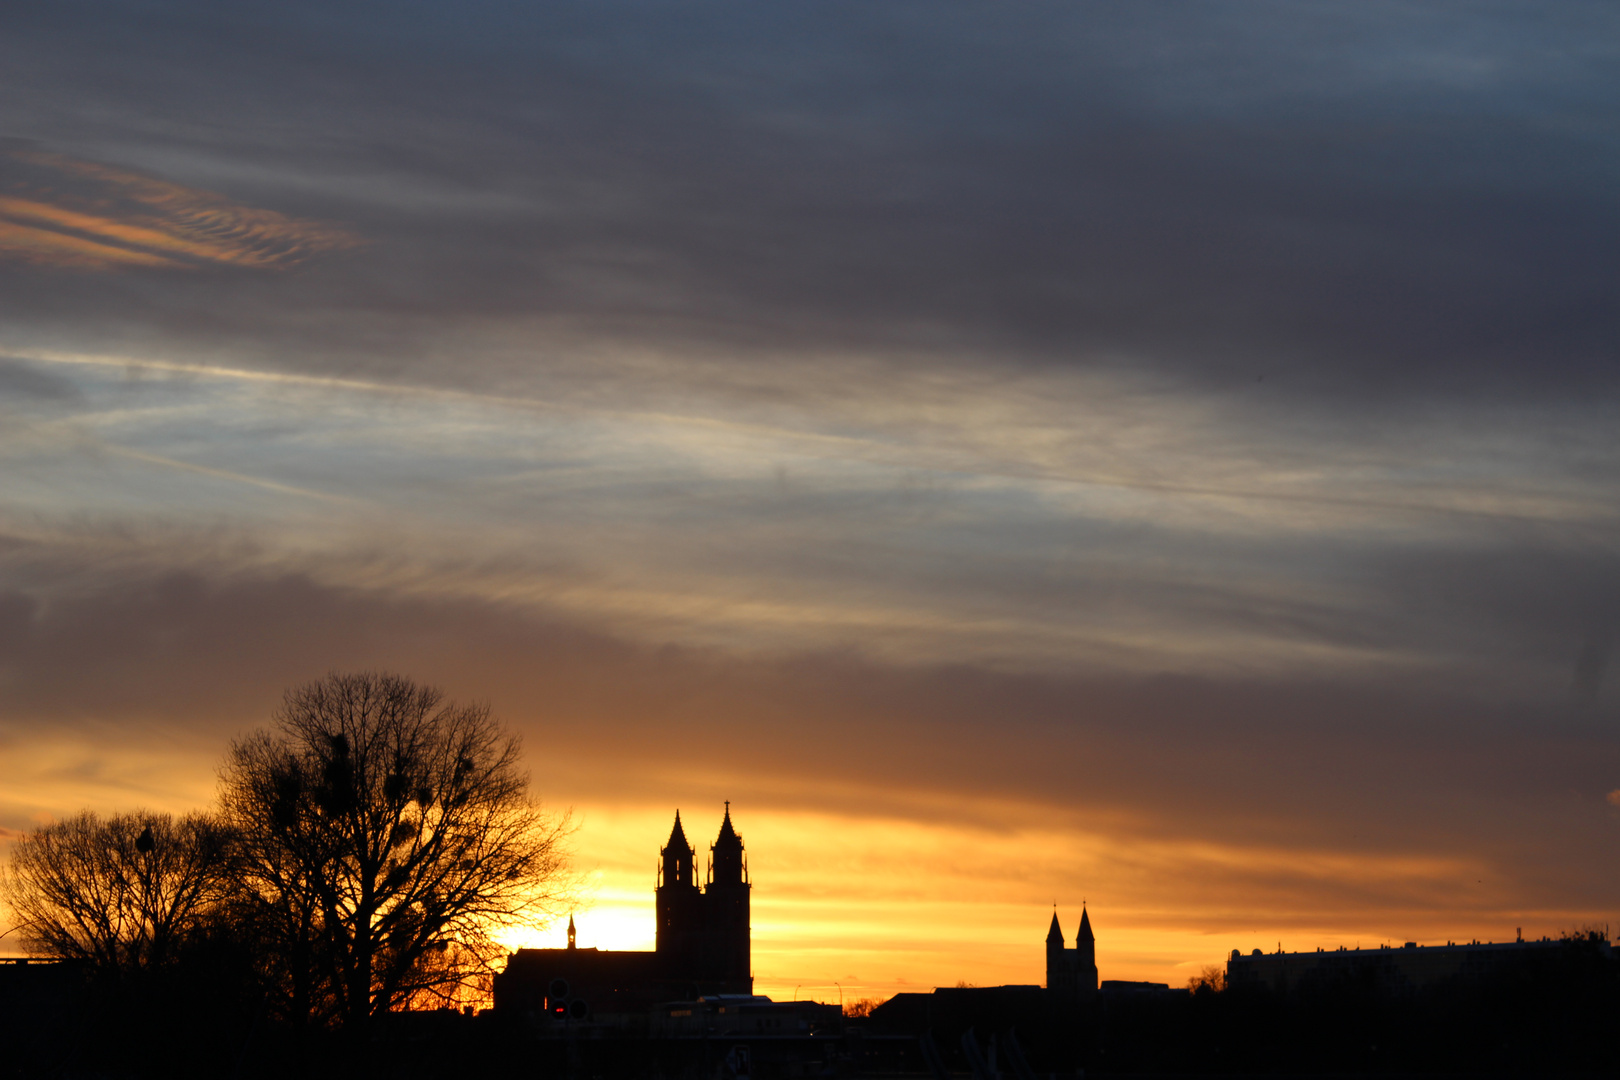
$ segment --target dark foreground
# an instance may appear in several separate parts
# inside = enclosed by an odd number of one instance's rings
[[[268,1016],[251,985],[202,970],[173,973],[140,985],[94,986],[67,964],[0,965],[0,1078],[393,1078],[514,1077],[569,1080],[720,1080],[819,1077],[966,1078],[970,1080],[1059,1080],[1103,1076],[1620,1076],[1620,964],[1589,950],[1573,949],[1482,983],[1448,985],[1415,995],[1351,978],[1290,997],[1232,990],[1100,998],[1085,1004],[972,991],[940,996],[931,1009],[901,1016],[836,1022],[799,1034],[726,1032],[718,1027],[657,1038],[622,1024],[553,1021],[495,1013],[406,1013],[382,1017],[363,1033],[290,1029]]]

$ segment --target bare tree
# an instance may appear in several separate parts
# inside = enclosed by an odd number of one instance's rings
[[[207,815],[191,814],[176,820],[169,815],[138,811],[102,818],[88,810],[64,821],[43,826],[16,843],[0,883],[24,936],[25,947],[36,953],[86,961],[102,974],[115,977],[167,964],[201,925],[227,883],[228,843],[223,828]]]
[[[561,910],[572,884],[565,874],[568,818],[547,816],[529,799],[517,736],[506,733],[485,706],[444,703],[440,691],[391,674],[336,674],[287,692],[270,729],[233,743],[222,771],[221,808],[238,834],[241,894],[254,909],[249,919],[265,940],[270,982],[289,1018],[359,1027],[374,1014],[453,996],[471,981],[486,977],[500,948],[490,935],[503,926],[544,923]]]

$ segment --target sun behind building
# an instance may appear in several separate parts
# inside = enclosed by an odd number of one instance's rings
[[[669,839],[661,851],[656,893],[656,935],[654,951],[616,951],[577,948],[571,917],[567,949],[521,949],[510,955],[506,968],[493,980],[496,1010],[544,1015],[558,1008],[572,1009],[575,1018],[644,1012],[656,1003],[710,996],[752,993],[750,899],[751,889],[744,846],[730,819],[728,801],[722,825],[710,852],[705,884],[697,884],[695,850],[686,838],[678,809]]]

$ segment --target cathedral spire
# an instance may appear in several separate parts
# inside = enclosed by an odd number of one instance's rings
[[[711,847],[710,880],[713,885],[741,885],[747,881],[743,842],[735,830],[729,815],[729,801],[727,801],[724,819],[716,841]]]
[[[679,811],[677,808],[671,834],[666,848],[672,847],[690,849],[690,845],[686,838],[682,824]]]
[[[1055,905],[1046,942],[1049,947],[1054,946],[1060,949],[1065,946],[1065,939],[1061,929]]]
[[[570,951],[576,949],[576,930],[573,916],[571,912],[567,929],[567,947]]]
[[[1082,941],[1094,943],[1095,939],[1089,920],[1088,914],[1083,904],[1082,913],[1082,920],[1077,935],[1076,945],[1079,946]]]
[[[660,852],[662,863],[662,881],[665,886],[679,886],[696,887],[694,868],[695,851],[687,839],[677,810],[673,827],[667,844]]]
[[[732,824],[729,814],[729,800],[726,799],[724,816],[717,843],[726,843],[734,840],[740,847],[741,841]]]

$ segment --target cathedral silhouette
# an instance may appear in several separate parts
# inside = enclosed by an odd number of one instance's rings
[[[661,849],[655,890],[657,923],[654,952],[577,949],[572,916],[566,949],[520,949],[510,955],[505,970],[494,978],[495,1008],[501,1012],[575,1018],[642,1011],[657,1003],[719,994],[752,994],[750,900],[751,888],[744,845],[731,821],[728,801],[717,839],[711,846],[705,884],[697,882],[696,852],[687,839],[678,809],[668,842]]]

